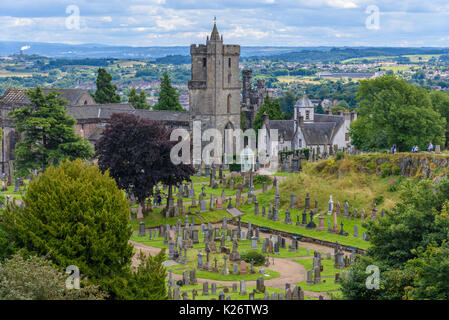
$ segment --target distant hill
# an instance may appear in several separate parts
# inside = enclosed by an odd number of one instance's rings
[[[21,48],[30,46],[23,52],[29,55],[33,54],[56,58],[105,58],[128,59],[142,59],[161,58],[169,56],[190,56],[190,46],[152,47],[111,46],[99,44],[87,44],[75,45],[55,43],[29,42],[0,41],[0,56],[8,56],[15,53],[19,53]],[[260,46],[256,47],[241,47],[241,54],[242,57],[282,54],[297,51],[306,50],[329,51],[332,47],[281,47]]]
[[[353,58],[381,56],[395,56],[421,54],[444,54],[449,53],[449,48],[402,48],[392,47],[352,48],[347,47],[343,48],[333,48],[327,51],[314,49],[310,50],[308,49],[304,50],[279,54],[269,55],[264,58],[275,61],[280,60],[288,62],[313,63],[318,62],[326,62],[331,63]]]

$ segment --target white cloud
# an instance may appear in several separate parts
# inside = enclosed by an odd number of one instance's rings
[[[342,8],[347,9],[352,8],[356,8],[359,6],[352,0],[325,0],[325,1],[329,6],[337,8]]]

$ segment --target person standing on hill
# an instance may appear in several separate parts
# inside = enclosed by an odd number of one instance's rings
[[[428,152],[432,152],[433,150],[433,146],[432,142],[430,142],[428,147],[427,150]]]
[[[391,149],[391,153],[394,154],[396,153],[396,144],[393,144],[392,148]]]

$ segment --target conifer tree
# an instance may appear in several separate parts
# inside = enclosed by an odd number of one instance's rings
[[[96,82],[97,90],[94,95],[95,102],[102,104],[115,103],[121,103],[121,98],[116,92],[117,86],[111,83],[112,77],[104,68],[99,68]]]
[[[30,105],[24,106],[11,112],[10,116],[14,121],[14,125],[17,131],[21,136],[21,140],[16,144],[15,151],[15,169],[19,176],[25,176],[35,169],[46,169],[51,163],[56,164],[65,159],[73,160],[77,158],[89,159],[93,154],[93,148],[88,141],[77,135],[76,135],[74,126],[77,121],[67,114],[66,107],[67,101],[59,97],[59,93],[52,92],[45,96],[40,88],[26,92],[31,101]]]
[[[153,107],[153,110],[165,110],[182,111],[186,111],[182,107],[179,102],[179,94],[176,89],[171,86],[171,81],[168,75],[167,71],[165,71],[161,80],[161,89],[159,95],[158,103]]]
[[[253,129],[257,132],[262,126],[263,114],[265,113],[268,115],[270,120],[282,120],[284,119],[284,115],[281,109],[280,105],[279,100],[276,99],[272,100],[267,94],[265,98],[264,103],[259,109],[255,117],[253,125]]]

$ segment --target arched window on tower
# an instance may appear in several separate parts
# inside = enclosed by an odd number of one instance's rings
[[[231,68],[231,58],[229,58],[228,61],[228,67]]]
[[[231,95],[229,94],[227,98],[227,112],[228,114],[231,113]]]
[[[203,58],[203,67],[206,67],[207,65],[207,59],[205,58]]]

